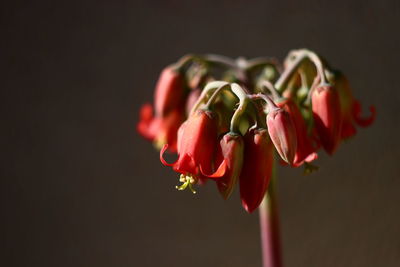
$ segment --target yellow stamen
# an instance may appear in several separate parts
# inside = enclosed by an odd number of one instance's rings
[[[181,174],[179,178],[179,180],[182,184],[180,186],[176,186],[176,189],[181,191],[186,189],[188,186],[190,190],[193,194],[196,194],[196,192],[193,187],[193,185],[197,183],[197,181],[193,175],[191,174]]]

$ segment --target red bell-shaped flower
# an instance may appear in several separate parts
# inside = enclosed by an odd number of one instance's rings
[[[137,126],[137,131],[144,137],[149,140],[153,142],[158,149],[164,146],[164,144],[169,144],[168,149],[172,152],[176,152],[177,148],[177,132],[180,126],[184,119],[184,115],[182,111],[178,109],[175,109],[169,112],[166,116],[162,117],[153,117],[153,109],[150,104],[146,104],[141,108],[140,115],[140,120]]]
[[[286,99],[276,104],[281,108],[287,111],[292,119],[294,126],[296,130],[297,142],[297,147],[293,163],[293,166],[297,167],[301,165],[305,162],[310,162],[316,159],[318,156],[310,138],[307,131],[307,127],[305,121],[297,104],[291,99]]]
[[[161,73],[157,83],[154,95],[154,100],[155,110],[156,116],[164,116],[170,111],[184,104],[183,100],[185,92],[184,83],[184,79],[181,73],[172,66],[168,66]]]
[[[276,149],[283,160],[292,165],[294,161],[295,156],[297,149],[297,140],[296,129],[293,121],[291,117],[288,112],[284,109],[280,108],[273,108],[268,114],[266,118],[267,121],[268,131],[272,141]]]
[[[216,166],[221,166],[225,160],[226,168],[225,173],[218,179],[216,181],[218,189],[224,199],[228,198],[232,192],[241,172],[243,163],[244,142],[242,136],[235,133],[230,132],[225,134],[220,141],[217,154]]]
[[[259,206],[265,194],[272,176],[273,160],[273,145],[269,137],[267,129],[258,129],[256,130],[251,130],[245,135],[244,140],[245,145],[243,165],[239,180],[240,182],[240,196],[242,201],[242,205],[247,212],[251,213]]]
[[[178,159],[175,163],[169,164],[163,159],[163,155],[168,146],[167,143],[160,152],[160,159],[163,164],[167,166],[172,166],[173,170],[182,174],[181,179],[184,183],[183,190],[188,185],[196,183],[200,180],[201,183],[205,181],[208,177],[220,177],[225,171],[226,164],[224,162],[213,175],[213,164],[217,142],[217,123],[216,116],[210,111],[202,110],[198,110],[182,125],[178,132]]]
[[[312,93],[312,108],[315,126],[315,128],[318,134],[319,140],[326,151],[330,154],[334,153],[340,141],[342,121],[339,96],[337,91],[334,87],[326,85],[317,87]]]

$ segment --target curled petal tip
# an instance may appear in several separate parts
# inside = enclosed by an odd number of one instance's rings
[[[317,152],[313,152],[307,156],[302,160],[297,162],[295,161],[292,166],[293,167],[300,167],[301,165],[309,163],[317,159],[318,158],[318,154]]]
[[[165,161],[164,157],[163,157],[165,152],[168,148],[168,144],[165,144],[160,151],[160,161],[161,161],[163,165],[167,166],[171,166],[175,165],[176,162],[172,163],[169,163]]]
[[[367,127],[371,125],[374,121],[376,117],[376,109],[373,105],[369,107],[370,115],[367,117],[364,118],[360,116],[362,111],[361,104],[357,101],[355,101],[354,106],[354,119],[357,124],[362,127]]]
[[[309,155],[307,157],[304,161],[309,163],[310,162],[311,162],[317,159],[318,157],[318,153],[314,152]]]
[[[203,175],[210,178],[219,178],[225,175],[227,167],[227,161],[224,159],[218,168],[214,173],[210,174],[205,173],[203,170],[202,166],[200,164],[200,170]]]

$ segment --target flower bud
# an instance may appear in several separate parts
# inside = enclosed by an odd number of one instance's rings
[[[242,167],[243,161],[244,143],[243,139],[241,135],[230,132],[223,136],[220,142],[218,150],[216,165],[219,166],[225,161],[226,163],[226,170],[224,174],[218,179],[216,179],[217,186],[219,191],[225,200],[228,198],[232,192],[235,185],[239,177]]]
[[[159,78],[156,86],[154,98],[155,112],[157,116],[164,116],[171,110],[179,107],[179,106],[184,104],[183,100],[185,88],[184,87],[184,79],[182,75],[176,70],[171,66],[167,66],[162,72]]]
[[[269,112],[267,116],[267,121],[268,131],[274,145],[279,154],[283,160],[292,165],[294,160],[297,147],[297,141],[296,130],[292,119],[289,114],[286,110],[280,108],[276,108]]]
[[[240,196],[242,201],[242,205],[247,212],[251,213],[259,206],[265,194],[272,176],[273,158],[273,146],[266,129],[258,129],[256,130],[251,130],[244,136],[244,145],[245,143],[243,165],[239,180],[240,182]]]
[[[297,167],[301,165],[305,162],[310,162],[314,160],[318,157],[316,150],[313,146],[310,138],[307,131],[307,127],[304,119],[298,106],[293,100],[289,99],[285,99],[284,101],[278,103],[277,105],[281,108],[285,109],[288,113],[292,119],[294,126],[296,130],[297,142],[297,147],[294,159],[293,166]]]
[[[315,126],[317,132],[321,143],[325,150],[330,154],[334,153],[340,141],[342,121],[339,96],[337,91],[334,87],[330,86],[320,86],[315,89],[312,93],[312,108]]]

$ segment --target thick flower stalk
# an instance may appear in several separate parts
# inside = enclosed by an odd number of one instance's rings
[[[356,126],[366,127],[372,124],[376,115],[375,108],[371,105],[369,117],[362,116],[361,104],[354,97],[346,77],[340,72],[331,68],[314,52],[304,49],[291,51],[281,66],[276,59],[260,58],[248,60],[241,58],[236,60],[216,55],[187,55],[163,70],[156,85],[154,96],[154,104],[145,104],[140,111],[140,120],[136,128],[142,136],[153,142],[160,151],[160,161],[177,172],[180,184],[175,187],[179,190],[189,189],[195,194],[195,186],[204,184],[208,180],[214,181],[223,199],[227,199],[238,186],[242,205],[247,212],[251,213],[263,203],[261,218],[264,267],[281,266],[275,192],[269,186],[273,173],[275,157],[286,166],[294,168],[303,167],[306,174],[318,169],[314,164],[322,147],[329,155],[333,155],[339,148],[343,140],[354,136],[357,132]],[[166,152],[177,153],[177,160],[173,163],[169,163],[163,158]]]

